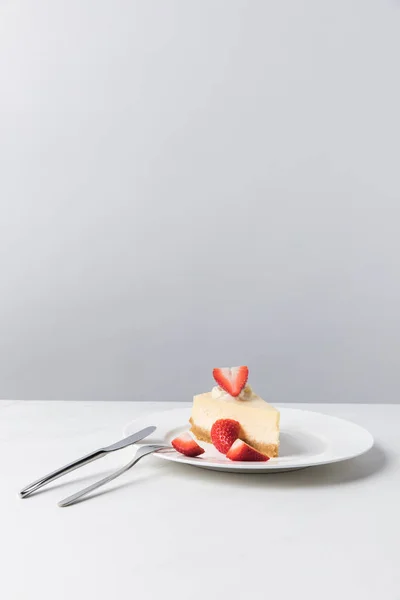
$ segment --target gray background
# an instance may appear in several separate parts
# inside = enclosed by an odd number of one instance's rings
[[[250,364],[252,383],[259,393],[274,401],[399,402],[400,282],[399,272],[400,2],[376,0],[302,1],[134,0],[0,0],[0,199],[0,398],[190,400],[193,393],[210,389],[212,366]]]

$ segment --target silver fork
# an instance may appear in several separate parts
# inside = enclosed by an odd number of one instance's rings
[[[81,490],[58,502],[58,507],[66,507],[72,505],[84,496],[115,479],[130,469],[145,456],[160,450],[172,450],[171,446],[151,444],[153,445],[144,445],[139,447],[134,458],[126,465],[110,475]]]

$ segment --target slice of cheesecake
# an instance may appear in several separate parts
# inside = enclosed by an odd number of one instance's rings
[[[278,457],[279,443],[279,428],[280,412],[253,392],[250,386],[246,385],[237,395],[233,396],[220,386],[214,387],[212,391],[194,396],[192,411],[190,420],[192,433],[199,441],[211,442],[211,426],[219,419],[233,419],[239,422],[241,427],[240,439],[244,441],[262,453],[270,457]],[[224,385],[232,392],[233,387]],[[220,384],[224,382],[215,377]]]

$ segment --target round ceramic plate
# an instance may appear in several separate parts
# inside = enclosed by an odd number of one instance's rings
[[[351,422],[324,414],[296,409],[279,408],[281,414],[280,429],[280,457],[271,459],[267,462],[232,462],[216,450],[212,444],[199,442],[206,452],[197,458],[186,457],[172,449],[159,451],[154,456],[160,459],[213,470],[226,471],[266,473],[298,469],[342,461],[355,457],[369,450],[373,444],[373,437],[368,431]],[[157,426],[155,433],[142,441],[141,444],[157,443],[168,444],[181,433],[189,430],[189,419],[191,411],[190,407],[149,414],[128,424],[123,432],[127,436],[149,425]]]

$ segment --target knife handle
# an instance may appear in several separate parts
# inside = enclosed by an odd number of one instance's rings
[[[45,485],[66,474],[85,465],[102,457],[108,453],[102,449],[101,450],[97,450],[54,471],[41,478],[22,489],[19,494],[21,498],[26,498]]]

